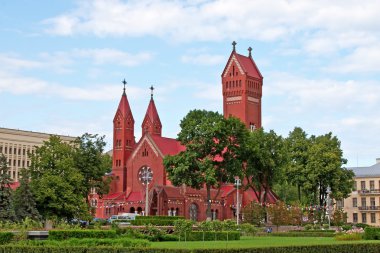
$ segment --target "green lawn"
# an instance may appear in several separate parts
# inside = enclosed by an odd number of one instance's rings
[[[323,237],[277,237],[263,236],[261,237],[242,237],[241,240],[228,242],[224,241],[210,241],[202,242],[204,241],[182,242],[152,242],[151,247],[156,248],[179,249],[186,249],[213,248],[217,249],[224,248],[243,248],[266,247],[296,246],[315,245],[342,244],[359,243],[366,243],[373,242],[380,243],[380,241],[365,240],[355,241],[337,241],[333,238]]]

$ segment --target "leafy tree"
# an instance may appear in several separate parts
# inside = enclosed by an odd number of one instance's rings
[[[35,221],[37,221],[41,218],[37,209],[35,200],[30,187],[29,177],[29,173],[27,169],[22,169],[20,174],[19,181],[20,185],[16,190],[14,194],[14,206],[17,220],[22,221],[20,220],[25,220],[29,218]]]
[[[89,205],[88,200],[89,201],[88,197],[91,192],[91,188],[96,190],[97,194],[102,195],[109,192],[109,182],[103,178],[105,174],[111,170],[112,165],[112,161],[109,155],[103,155],[104,148],[106,144],[104,140],[105,136],[100,136],[86,133],[75,140],[74,144],[74,160],[75,166],[83,176],[81,186],[82,184],[82,195],[84,199],[86,199],[88,205]]]
[[[245,184],[245,188],[249,187],[253,189],[260,203],[266,203],[267,194],[273,186],[273,185],[278,179],[282,169],[287,163],[287,157],[283,139],[272,130],[267,133],[261,128],[250,133],[247,142],[245,150],[246,163],[244,168]]]
[[[297,187],[291,184],[290,184],[285,180],[278,180],[273,186],[272,190],[275,192],[278,197],[288,205],[292,205],[300,202],[298,199]],[[286,178],[286,174],[282,174],[278,177],[284,179]]]
[[[272,224],[276,226],[278,231],[279,226],[284,225],[288,225],[290,222],[290,216],[289,212],[285,203],[281,201],[278,201],[274,204],[269,205],[267,209],[269,218]]]
[[[164,165],[172,183],[177,186],[184,184],[194,188],[199,189],[205,186],[207,193],[207,216],[211,219],[211,187],[220,188],[221,184],[227,182],[233,182],[235,176],[241,174],[242,163],[240,159],[242,155],[240,149],[248,132],[243,124],[238,119],[234,118],[224,119],[224,117],[218,113],[204,110],[193,110],[187,114],[180,124],[181,130],[177,138],[182,145],[186,146],[186,150],[174,156],[168,156],[164,158]]]
[[[12,180],[10,176],[6,158],[4,154],[0,154],[0,221],[11,221],[15,220],[15,216],[13,207],[12,198],[12,190],[10,187],[11,182],[12,184]]]
[[[322,207],[326,205],[327,189],[330,186],[332,194],[332,198],[337,199],[342,199],[347,197],[352,192],[354,172],[343,167],[347,160],[343,158],[343,153],[340,147],[340,142],[337,137],[330,133],[320,136],[311,136],[311,145],[308,156],[308,162],[306,166],[307,180],[304,185],[304,189],[310,198],[310,200],[313,204],[317,204]]]
[[[265,208],[259,203],[255,201],[252,201],[252,202],[244,207],[242,211],[244,216],[244,221],[249,223],[260,227],[264,222],[265,221],[266,213]]]
[[[292,205],[294,206],[290,206],[289,211],[289,215],[290,223],[288,224],[299,226],[302,224],[302,218],[303,214],[302,209],[299,205]]]
[[[51,136],[41,147],[37,147],[35,153],[31,154],[31,164],[30,168],[31,176],[31,181],[30,186],[35,197],[38,211],[46,219],[64,219],[81,218],[88,215],[87,208],[83,195],[83,177],[79,170],[75,168],[74,153],[74,148],[69,144],[64,142],[57,136]]]
[[[338,208],[334,210],[334,212],[332,216],[332,224],[336,226],[340,226],[344,225],[347,221],[347,214],[343,209],[339,208]]]
[[[298,195],[298,200],[301,201],[301,189],[304,184],[307,180],[308,175],[307,174],[306,167],[308,163],[309,153],[309,149],[311,144],[308,138],[306,133],[299,127],[295,127],[293,131],[289,133],[289,136],[285,139],[286,147],[288,152],[289,160],[285,175],[289,182],[297,187]]]

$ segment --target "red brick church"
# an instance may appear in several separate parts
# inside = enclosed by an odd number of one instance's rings
[[[148,194],[148,215],[161,215],[184,216],[189,219],[198,220],[205,220],[207,205],[206,190],[197,190],[186,186],[176,187],[172,185],[166,174],[163,164],[163,158],[168,155],[174,155],[186,149],[175,139],[162,136],[162,124],[153,97],[153,87],[147,110],[143,121],[141,125],[142,137],[136,144],[135,139],[135,123],[124,86],[123,93],[113,121],[113,163],[111,176],[112,180],[110,193],[100,198],[96,195],[91,196],[91,202],[96,209],[96,217],[106,218],[112,215],[125,212],[132,213],[146,213],[145,204],[146,194]],[[233,42],[233,49],[222,73],[223,109],[225,117],[234,116],[240,118],[250,130],[261,127],[261,105],[263,78],[251,55],[251,48],[248,49],[248,56],[244,56],[236,52],[235,47],[237,43]],[[222,186],[220,191],[212,189],[212,213],[213,219],[234,219],[237,196],[236,188],[231,183]],[[239,194],[239,201],[243,206],[257,200],[251,189]],[[147,192],[143,177],[148,171],[152,181],[148,185],[149,191]],[[271,203],[276,199],[275,194],[269,194],[268,198]]]

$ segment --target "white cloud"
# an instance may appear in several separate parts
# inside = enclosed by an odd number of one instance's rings
[[[225,61],[225,56],[221,55],[202,54],[199,54],[195,55],[184,55],[181,57],[181,61],[185,63],[189,63],[199,65],[222,65]]]
[[[25,94],[32,94],[40,96],[56,97],[71,100],[83,100],[104,101],[117,100],[120,96],[121,90],[120,85],[102,84],[95,84],[90,87],[72,86],[67,86],[56,83],[52,83],[42,80],[30,77],[20,77],[0,71],[0,93]],[[126,88],[129,96],[137,97],[143,97],[141,96],[147,92],[144,90],[135,86],[130,85]]]

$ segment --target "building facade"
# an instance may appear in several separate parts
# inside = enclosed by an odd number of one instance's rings
[[[350,223],[363,223],[375,226],[380,226],[380,158],[376,159],[376,164],[368,167],[357,167],[351,168],[355,174],[354,183],[354,189],[350,196],[342,201],[337,201],[337,206],[338,208],[342,207],[347,214],[347,221]]]
[[[9,172],[12,179],[17,184],[19,177],[20,171],[23,167],[27,169],[30,165],[30,159],[27,154],[35,152],[35,148],[42,145],[44,141],[48,140],[51,135],[46,133],[43,133],[28,131],[4,128],[0,128],[0,153],[4,154],[7,159],[8,165],[10,169]],[[71,141],[75,140],[75,137],[66,136],[58,135],[62,140],[67,141]]]
[[[91,202],[96,210],[96,217],[105,218],[123,212],[147,213],[151,215],[179,215],[194,220],[206,220],[207,198],[205,189],[196,190],[186,186],[178,187],[173,186],[168,178],[163,163],[164,156],[177,154],[186,149],[175,139],[162,136],[162,126],[153,96],[153,86],[145,116],[141,125],[142,137],[137,143],[134,138],[135,120],[124,88],[113,122],[113,160],[111,189],[109,194],[100,198],[96,193],[90,196]],[[263,78],[252,57],[251,48],[248,49],[248,56],[237,54],[235,47],[236,43],[234,41],[232,50],[221,76],[223,89],[223,108],[225,117],[234,116],[239,118],[251,130],[261,127],[261,103]],[[235,217],[237,203],[245,205],[258,200],[252,190],[242,191],[238,195],[234,186],[230,184],[224,184],[220,190],[214,188],[211,193],[212,215],[214,219],[230,219]],[[268,201],[273,203],[277,197],[271,192],[268,197]],[[149,184],[145,183],[149,175]]]

